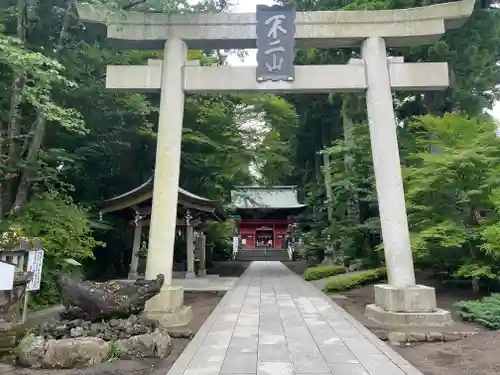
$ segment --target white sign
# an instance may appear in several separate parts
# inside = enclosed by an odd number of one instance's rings
[[[233,237],[233,252],[236,252],[238,250],[239,244],[239,237]]]
[[[32,277],[31,281],[27,284],[27,291],[32,291],[39,290],[41,281],[43,263],[44,253],[44,249],[29,251],[27,268],[27,272],[32,272]]]
[[[4,291],[13,289],[14,278],[15,272],[15,268],[16,268],[14,264],[12,264],[0,261],[0,290]]]

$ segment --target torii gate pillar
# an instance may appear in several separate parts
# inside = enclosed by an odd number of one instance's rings
[[[188,49],[184,41],[178,38],[171,38],[165,42],[161,75],[161,92],[154,179],[153,200],[151,216],[149,247],[146,268],[146,280],[154,279],[159,274],[165,274],[165,284],[159,294],[146,302],[146,311],[149,317],[157,319],[162,326],[167,327],[182,326],[187,325],[192,318],[191,306],[184,306],[184,292],[182,286],[172,286],[172,273],[175,237],[177,221],[178,188],[180,172],[182,133],[185,96],[182,70],[187,60]]]

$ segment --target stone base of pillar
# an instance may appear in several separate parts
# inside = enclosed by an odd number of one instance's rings
[[[197,277],[195,273],[193,272],[187,271],[185,274],[185,279],[193,279]]]
[[[138,273],[129,273],[128,275],[128,279],[130,280],[134,280],[138,279]]]
[[[207,274],[205,269],[200,269],[198,272],[198,276],[201,277],[205,277]]]
[[[445,326],[453,323],[450,312],[437,308],[435,292],[434,288],[420,285],[403,288],[396,288],[392,286],[383,284],[379,284],[374,286],[375,292],[375,304],[366,306],[365,315],[369,318],[384,326],[405,326],[409,325],[418,326]]]
[[[149,318],[157,320],[161,328],[168,328],[185,326],[193,319],[193,314],[191,306],[184,306],[184,290],[182,286],[176,286],[168,285],[163,287],[159,294],[146,302],[144,314]]]

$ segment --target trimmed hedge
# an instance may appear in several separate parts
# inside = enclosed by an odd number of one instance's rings
[[[387,273],[385,268],[378,268],[359,272],[357,273],[341,275],[329,278],[325,283],[324,292],[340,292],[349,290],[362,285],[381,280],[386,278]]]
[[[308,281],[317,280],[332,276],[339,275],[345,273],[345,268],[342,266],[337,266],[333,265],[331,266],[320,266],[308,268],[304,273],[304,279]]]

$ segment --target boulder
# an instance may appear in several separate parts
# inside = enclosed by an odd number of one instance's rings
[[[58,340],[47,340],[45,353],[42,360],[43,367],[48,368],[52,368],[65,369],[77,367],[86,367],[101,363],[109,358],[110,352],[110,344],[101,339],[94,337],[81,337],[77,338],[69,338]]]
[[[112,354],[122,359],[154,358],[164,358],[168,356],[172,349],[172,342],[169,335],[157,329],[153,333],[134,336],[127,339],[118,340],[112,344],[113,350]]]
[[[41,367],[41,361],[45,353],[46,346],[46,342],[42,336],[36,336],[32,334],[28,334],[22,339],[17,347],[18,362],[23,366],[34,368],[38,368]]]
[[[60,315],[66,319],[82,319],[94,322],[115,318],[126,318],[133,314],[137,314],[143,311],[145,306],[146,301],[158,294],[164,282],[164,276],[160,274],[155,280],[148,281],[138,280],[134,282],[129,281],[87,282],[77,282],[69,277],[64,275],[59,278],[58,284],[61,294],[62,303],[67,310]]]

